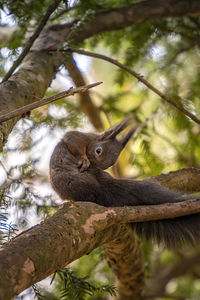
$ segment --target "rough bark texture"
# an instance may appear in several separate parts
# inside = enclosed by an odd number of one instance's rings
[[[124,226],[122,235],[118,237],[110,242],[105,244],[104,246],[108,259],[109,266],[110,266],[117,278],[118,282],[118,300],[133,300],[141,299],[142,292],[144,287],[145,269],[144,257],[138,242],[137,238],[129,226]]]
[[[135,297],[139,297],[142,288],[144,267],[143,262],[143,258],[138,243],[126,225],[120,223],[149,220],[151,219],[151,208],[154,214],[154,208],[146,206],[142,207],[116,208],[108,208],[87,202],[79,202],[74,203],[66,203],[51,217],[19,235],[4,246],[6,247],[0,249],[0,299],[9,300],[33,284],[45,278],[57,270],[65,266],[71,262],[88,253],[101,245],[105,245],[113,268],[120,282],[120,292],[124,299],[131,299],[131,292]],[[160,205],[157,210],[164,211],[168,209],[166,205]],[[197,201],[198,207],[198,212],[200,212],[200,205]],[[128,278],[132,280],[127,286]],[[159,218],[163,218],[163,213],[161,213]],[[120,272],[123,272],[123,277],[120,276]],[[134,272],[130,278],[130,274],[128,274]]]
[[[88,253],[97,247],[121,235],[121,226],[114,226],[110,227],[105,230],[97,230],[89,226],[87,222],[91,212],[93,211],[94,219],[97,223],[101,219],[101,227],[103,222],[107,223],[106,217],[109,213],[109,209],[100,214],[99,207],[89,203],[85,209],[77,206],[75,208],[74,204],[66,204],[51,217],[40,224],[24,232],[7,244],[4,248],[0,249],[0,268],[1,272],[0,279],[0,299],[9,300],[14,297],[34,283],[39,281],[78,258]],[[94,214],[97,210],[98,214]],[[105,223],[103,227],[105,228]]]

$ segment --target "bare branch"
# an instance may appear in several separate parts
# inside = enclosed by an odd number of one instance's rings
[[[47,98],[42,99],[38,100],[40,101],[34,102],[23,107],[17,109],[1,116],[0,117],[0,123],[8,120],[17,116],[22,115],[34,109],[42,106],[57,100],[59,99],[73,95],[77,93],[81,93],[85,92],[89,89],[94,87],[102,83],[103,82],[98,82],[96,83],[95,83],[83,86],[76,88],[71,88],[66,91],[64,91],[60,93]]]
[[[186,115],[191,119],[198,124],[200,124],[200,119],[199,119],[193,114],[187,110],[185,108],[174,101],[169,97],[156,88],[146,80],[145,81],[144,77],[128,67],[113,59],[107,56],[100,54],[87,51],[80,49],[72,48],[70,48],[66,51],[69,51],[85,55],[101,59],[109,62],[113,64],[126,71],[136,78],[155,93],[159,96],[164,100],[171,104]]]
[[[23,51],[14,63],[5,76],[2,81],[2,83],[8,80],[12,74],[16,69],[25,57],[29,51],[34,42],[39,35],[42,30],[46,24],[50,16],[54,11],[57,7],[61,1],[62,0],[54,0],[54,1],[49,7],[47,10],[46,14],[44,15],[35,31],[26,44]]]

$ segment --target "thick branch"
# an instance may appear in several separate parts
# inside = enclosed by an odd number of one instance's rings
[[[40,224],[22,233],[7,244],[4,248],[0,250],[0,268],[2,276],[0,276],[0,294],[3,300],[9,300],[33,284],[45,278],[49,275],[73,261],[103,244],[107,244],[120,237],[124,230],[124,226],[118,223],[123,223],[143,221],[167,218],[200,212],[200,202],[195,200],[179,203],[151,206],[111,208],[107,208],[91,203],[66,203],[51,217]]]
[[[200,16],[200,2],[197,0],[187,1],[189,0],[147,0],[134,3],[128,6],[112,9],[95,14],[93,18],[89,22],[85,22],[80,28],[80,31],[75,35],[74,33],[74,44],[77,44],[84,39],[88,38],[96,34],[101,33],[106,31],[117,30],[129,26],[149,21],[161,19],[166,18],[173,18],[187,16]]]
[[[120,235],[121,229],[125,225],[109,227],[109,222],[106,216],[110,215],[109,210],[100,207],[91,203],[77,204],[68,203],[63,205],[54,215],[40,224],[21,234],[7,244],[4,248],[0,250],[0,268],[1,272],[0,281],[0,291],[1,299],[8,300],[12,299],[21,292],[33,284],[45,278],[49,275],[85,254],[90,252],[95,248],[115,238]],[[99,223],[102,228],[94,232],[87,227],[87,220],[93,216],[96,220],[97,228]],[[99,222],[99,217],[104,219]],[[102,229],[108,227],[106,230]]]
[[[149,180],[159,183],[171,189],[177,190],[181,191],[185,193],[191,193],[200,192],[200,167],[193,167],[189,168],[184,168],[174,171],[170,172],[166,174],[161,174],[150,178]]]
[[[130,226],[125,226],[123,232],[120,236],[106,244],[104,246],[108,259],[109,265],[116,276],[118,280],[118,291],[119,297],[116,299],[123,300],[130,300],[134,299],[136,300],[141,299],[142,291],[143,293],[145,274],[145,268],[144,257],[140,247],[139,242],[137,238],[132,231]]]

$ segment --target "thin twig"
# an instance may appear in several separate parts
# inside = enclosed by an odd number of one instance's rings
[[[87,91],[87,90],[96,86],[102,83],[103,82],[97,82],[92,84],[91,84],[75,88],[71,88],[58,94],[52,96],[47,98],[42,99],[38,100],[40,101],[34,102],[23,107],[19,108],[4,115],[1,115],[0,118],[0,123],[8,120],[17,116],[22,115],[34,109],[52,102],[59,99],[73,95],[77,93],[81,93]]]
[[[13,73],[25,57],[29,51],[34,42],[39,35],[46,24],[50,16],[55,10],[61,1],[62,0],[55,0],[49,7],[47,10],[46,14],[44,15],[35,31],[26,44],[23,51],[14,63],[5,76],[2,81],[2,83],[8,80]]]
[[[100,54],[87,51],[80,49],[72,48],[67,49],[67,51],[69,51],[97,58],[107,61],[117,66],[126,71],[132,75],[145,85],[155,93],[161,97],[163,99],[174,106],[175,107],[180,111],[182,112],[195,122],[199,124],[200,124],[200,119],[199,119],[193,114],[185,109],[185,108],[174,101],[169,97],[164,94],[152,85],[146,80],[145,80],[143,76],[134,71],[128,67],[113,59],[107,56]]]

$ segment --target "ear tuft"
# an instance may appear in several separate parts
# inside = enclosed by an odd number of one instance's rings
[[[133,119],[131,117],[127,117],[122,120],[122,121],[115,125],[105,131],[100,135],[99,140],[112,139],[113,139],[122,131],[131,123],[129,122]]]

